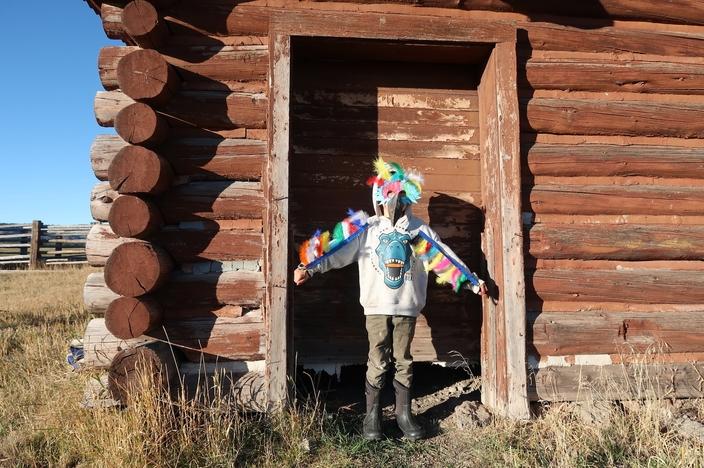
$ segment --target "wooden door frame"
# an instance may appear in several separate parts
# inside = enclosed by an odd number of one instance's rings
[[[513,418],[526,418],[528,414],[525,356],[525,308],[522,236],[520,214],[520,163],[517,92],[516,87],[516,30],[509,24],[417,15],[308,11],[273,12],[269,27],[269,93],[268,132],[270,153],[264,179],[264,192],[266,196],[264,273],[266,280],[264,304],[266,345],[266,363],[265,378],[269,408],[283,407],[288,401],[288,378],[293,370],[291,317],[288,313],[289,283],[289,176],[291,77],[291,40],[295,36],[456,42],[494,45],[489,61],[495,77],[490,86],[484,86],[484,100],[491,98],[491,105],[483,105],[480,92],[480,109],[493,110],[494,114],[486,118],[480,113],[480,133],[482,151],[492,152],[488,159],[482,153],[483,167],[489,162],[497,180],[482,183],[482,195],[501,197],[496,209],[486,213],[485,220],[492,226],[501,226],[502,278],[496,278],[504,287],[498,299],[499,307],[491,307],[484,303],[484,319],[487,325],[482,327],[482,344],[491,342],[491,347],[482,350],[482,365],[492,369],[489,379],[483,377],[482,400],[494,411]],[[495,353],[498,344],[504,344],[505,352]],[[496,376],[504,376],[497,386]],[[493,192],[484,187],[496,187]]]

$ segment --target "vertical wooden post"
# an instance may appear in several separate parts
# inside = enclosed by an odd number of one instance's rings
[[[267,212],[265,230],[266,243],[265,256],[265,276],[267,280],[265,295],[266,355],[266,364],[265,377],[269,409],[276,409],[288,404],[288,374],[292,361],[289,356],[293,346],[289,341],[290,318],[288,312],[289,238],[289,117],[290,95],[290,36],[273,33],[270,36],[270,61],[269,118],[268,122],[270,151],[265,180],[265,192],[267,196]]]
[[[38,269],[41,263],[40,245],[41,243],[41,230],[42,224],[40,220],[34,220],[32,224],[30,247],[29,269]]]
[[[518,419],[527,419],[529,415],[527,395],[527,372],[525,359],[526,315],[520,192],[521,188],[519,132],[519,114],[517,94],[515,42],[498,42],[488,61],[479,85],[481,158],[482,162],[482,197],[486,206],[485,227],[482,243],[493,293],[497,301],[487,298],[483,304],[482,347],[482,401],[499,414]]]

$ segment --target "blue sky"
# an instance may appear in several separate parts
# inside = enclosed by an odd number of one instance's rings
[[[91,219],[89,207],[90,190],[97,181],[92,173],[89,160],[89,147],[97,134],[113,133],[112,129],[100,128],[95,121],[92,108],[95,93],[102,88],[98,77],[97,60],[99,49],[104,46],[122,44],[106,38],[98,17],[83,0],[43,0],[32,2],[13,0],[0,0],[2,61],[0,67],[0,102],[3,108],[0,112],[0,223],[25,223],[37,218],[48,224],[90,223]]]

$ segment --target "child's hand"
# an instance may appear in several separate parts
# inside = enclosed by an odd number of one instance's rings
[[[481,295],[479,296],[484,296],[488,294],[488,290],[486,284],[483,282],[482,282],[479,287],[479,291],[477,294]]]
[[[300,285],[304,283],[310,278],[310,274],[309,273],[306,269],[302,268],[296,268],[294,271],[294,282],[296,285]]]

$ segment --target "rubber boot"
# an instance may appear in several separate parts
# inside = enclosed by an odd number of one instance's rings
[[[382,432],[381,425],[382,417],[380,401],[380,395],[381,389],[373,386],[365,379],[366,411],[366,415],[363,424],[363,438],[367,440],[380,440],[382,437]]]
[[[425,437],[425,431],[421,424],[416,421],[412,413],[411,405],[410,388],[394,380],[394,385],[396,397],[395,412],[397,424],[403,433],[405,438],[412,440],[417,440]]]

